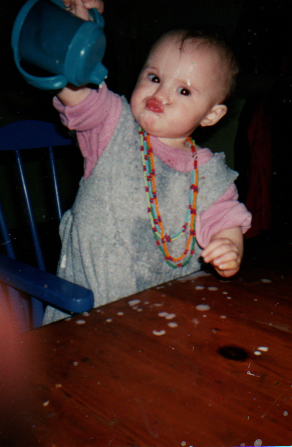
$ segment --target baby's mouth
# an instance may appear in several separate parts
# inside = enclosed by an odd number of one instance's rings
[[[155,113],[163,113],[164,108],[162,102],[159,101],[153,98],[150,98],[146,100],[146,108],[151,111]]]

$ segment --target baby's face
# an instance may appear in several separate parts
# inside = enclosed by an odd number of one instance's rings
[[[131,99],[131,108],[133,116],[142,128],[150,134],[155,136],[165,143],[178,148],[184,148],[186,139],[200,124],[209,125],[204,120],[220,100],[222,92],[222,70],[220,66],[220,58],[215,52],[196,42],[186,41],[181,50],[181,44],[177,37],[167,36],[153,49],[140,75]]]

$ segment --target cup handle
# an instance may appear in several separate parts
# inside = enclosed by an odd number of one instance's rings
[[[67,81],[64,75],[57,75],[49,77],[39,77],[33,76],[23,70],[21,66],[18,64],[16,64],[18,69],[19,70],[26,81],[26,82],[35,87],[42,90],[56,90],[61,89],[67,85]]]
[[[67,81],[64,75],[58,75],[47,77],[39,77],[31,75],[24,70],[23,69],[20,64],[15,55],[15,62],[18,69],[27,83],[39,89],[46,90],[55,90],[60,89],[66,86],[67,85]]]
[[[90,9],[89,12],[92,18],[99,28],[104,28],[104,19],[102,15],[98,12],[96,8],[92,9]]]

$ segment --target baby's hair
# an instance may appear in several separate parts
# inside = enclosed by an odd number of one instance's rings
[[[238,61],[234,51],[231,45],[225,37],[215,31],[207,29],[175,29],[168,32],[163,36],[177,36],[181,41],[182,48],[186,41],[193,41],[206,46],[207,48],[214,49],[220,56],[223,62],[225,62],[227,68],[226,73],[226,79],[223,97],[222,98],[222,102],[226,102],[231,97],[235,90],[236,83],[236,79],[240,69]]]

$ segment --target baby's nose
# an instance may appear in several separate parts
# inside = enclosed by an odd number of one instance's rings
[[[166,88],[162,86],[160,86],[155,93],[154,98],[161,102],[163,103],[161,104],[166,104],[170,103],[170,99],[169,90]]]

